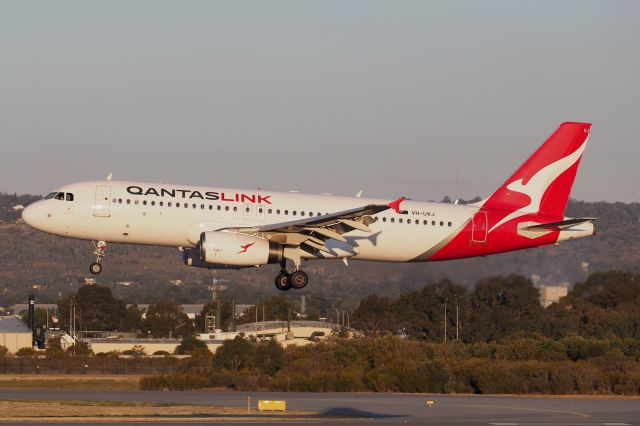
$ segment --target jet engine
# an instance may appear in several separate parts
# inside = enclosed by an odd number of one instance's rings
[[[235,268],[279,263],[283,256],[283,246],[279,244],[266,239],[244,234],[231,232],[209,231],[201,234],[199,245],[200,256],[199,260],[208,264],[215,264],[224,267],[237,267]]]

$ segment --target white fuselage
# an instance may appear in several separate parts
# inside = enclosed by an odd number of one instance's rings
[[[87,240],[176,247],[195,247],[203,232],[242,227],[252,227],[285,222],[328,214],[370,204],[386,204],[388,200],[284,192],[117,181],[76,182],[59,188],[55,191],[72,194],[73,201],[52,198],[39,201],[28,207],[23,216],[27,223],[41,230],[57,235]],[[403,262],[411,261],[449,240],[471,220],[478,207],[443,203],[407,201],[402,202],[403,215],[390,210],[375,214],[376,221],[370,225],[371,233],[355,230],[345,235],[350,244],[358,250],[352,253],[342,253],[338,250],[334,255],[323,253],[312,255],[302,253],[305,258],[325,258],[348,257],[364,260]]]

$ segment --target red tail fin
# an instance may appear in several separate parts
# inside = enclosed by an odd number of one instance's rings
[[[540,148],[488,199],[483,204],[483,210],[497,210],[501,213],[491,215],[490,231],[511,220],[521,216],[539,213],[549,217],[562,218],[583,152],[585,148],[591,125],[587,123],[566,122],[562,124]]]

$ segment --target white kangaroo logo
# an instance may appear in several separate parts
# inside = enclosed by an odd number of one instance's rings
[[[512,191],[524,194],[530,198],[529,204],[513,212],[506,216],[493,226],[489,231],[490,232],[505,223],[515,218],[523,216],[532,213],[539,213],[542,196],[550,185],[563,173],[577,162],[586,148],[587,138],[583,144],[571,154],[557,161],[546,166],[540,170],[524,185],[522,178],[509,183],[506,187]]]

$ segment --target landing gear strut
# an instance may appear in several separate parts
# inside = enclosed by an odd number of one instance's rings
[[[96,262],[92,263],[89,268],[90,274],[97,275],[101,273],[103,268],[101,264],[102,259],[106,256],[106,252],[107,244],[105,241],[91,241],[95,248]]]
[[[299,265],[295,265],[295,270],[290,275],[286,270],[286,259],[284,259],[280,262],[281,270],[275,279],[275,287],[282,291],[287,291],[291,289],[302,289],[307,285],[309,280],[308,276],[305,272],[301,270]]]

